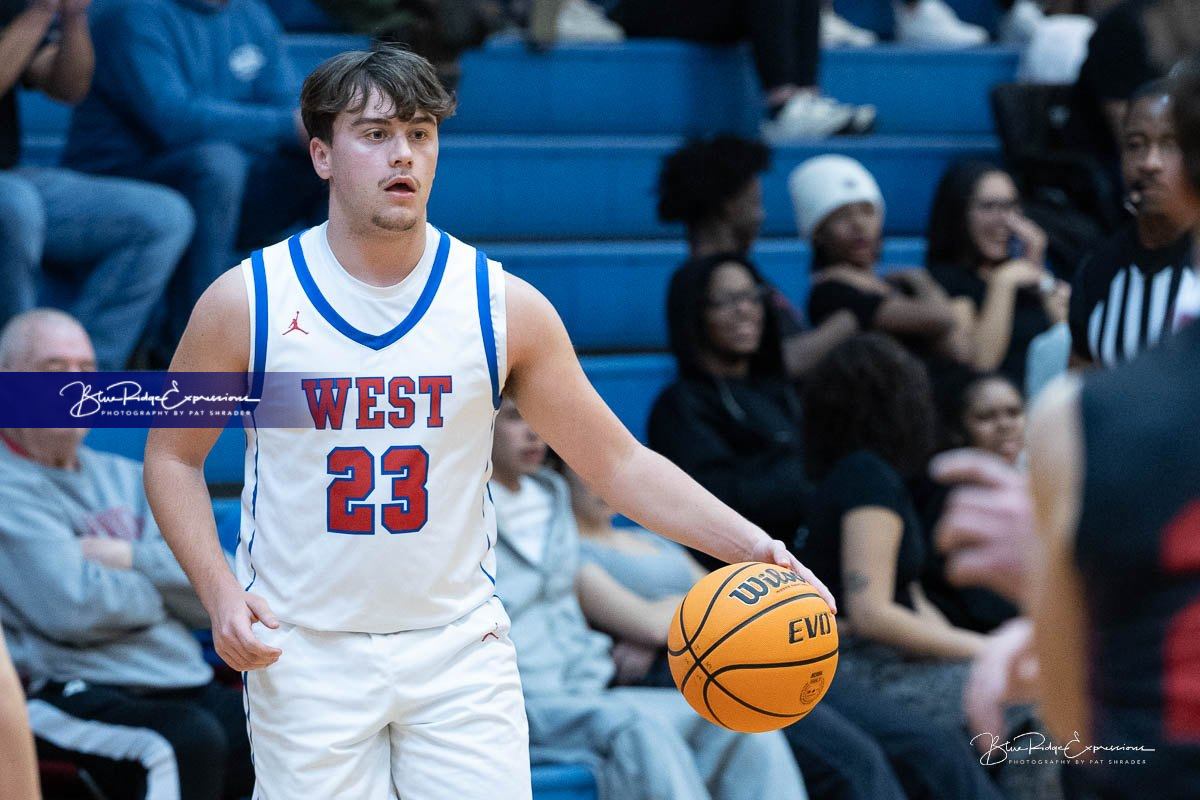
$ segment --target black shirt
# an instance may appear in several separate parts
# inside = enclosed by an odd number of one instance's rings
[[[836,279],[828,279],[815,282],[810,291],[808,302],[809,317],[814,325],[818,325],[841,309],[852,311],[861,330],[874,329],[875,318],[879,308],[886,299],[885,295],[865,290]]]
[[[1171,328],[1177,296],[1186,276],[1193,279],[1190,263],[1191,238],[1189,234],[1167,247],[1149,250],[1138,242],[1135,225],[1130,224],[1116,233],[1082,261],[1073,280],[1069,314],[1073,352],[1108,367],[1129,359],[1158,342]]]
[[[692,378],[679,380],[663,390],[652,408],[648,426],[648,446],[665,456],[713,494],[774,537],[789,544],[804,521],[811,487],[806,476],[801,407],[793,385],[784,377],[763,377],[740,379]],[[699,555],[702,562],[711,567],[722,565],[707,555]]]
[[[911,583],[920,579],[926,560],[926,552],[919,520],[909,493],[899,473],[878,455],[870,451],[860,450],[849,454],[838,461],[825,479],[818,484],[809,511],[807,532],[797,537],[794,552],[827,586],[835,597],[842,597],[844,588],[842,577],[842,519],[847,512],[866,507],[881,507],[892,510],[900,516],[903,526],[895,573],[895,601],[911,609],[913,602],[909,588]]]
[[[1111,758],[1145,758],[1145,764],[1121,767],[1105,759],[1083,772],[1105,798],[1191,799],[1200,797],[1200,368],[1200,325],[1192,324],[1158,347],[1115,369],[1088,372],[1080,396],[1083,445],[1082,503],[1074,544],[1075,559],[1082,581],[1088,616],[1087,691],[1093,718],[1092,744],[1154,747],[1155,753],[1106,754]]]
[[[8,169],[17,165],[20,154],[20,128],[17,101],[17,91],[18,83],[0,97],[0,169]],[[0,32],[6,27],[27,8],[26,0],[0,0]]]
[[[1039,293],[1034,289],[1021,289],[1017,291],[1014,307],[1009,346],[997,370],[1024,391],[1028,348],[1033,339],[1050,327],[1051,321],[1046,313]],[[978,314],[982,309],[988,286],[987,282],[974,271],[952,266],[934,265],[928,270],[951,297],[967,297],[971,299]]]

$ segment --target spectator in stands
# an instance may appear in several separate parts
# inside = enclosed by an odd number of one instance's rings
[[[988,373],[965,370],[952,376],[935,396],[941,431],[941,449],[971,448],[994,455],[1012,467],[1023,462],[1025,442],[1025,405],[1021,393],[1009,379],[996,372]],[[1018,614],[1017,608],[1005,598],[986,588],[956,586],[947,576],[945,561],[935,548],[932,536],[944,512],[949,487],[922,474],[908,483],[926,537],[927,561],[921,580],[922,590],[950,623],[960,628],[987,634]]]
[[[602,796],[633,799],[671,797],[686,798],[807,797],[799,771],[781,733],[739,734],[713,725],[695,713],[675,689],[609,688],[615,670],[608,637],[588,629],[577,588],[579,572],[579,541],[565,484],[559,475],[541,467],[546,448],[509,400],[503,401],[496,420],[491,491],[497,519],[498,587],[511,618],[511,637],[516,645],[530,731],[531,755],[534,759],[587,760],[596,763]]]
[[[892,339],[874,332],[857,336],[837,348],[817,367],[805,389],[805,440],[812,477],[818,482],[806,534],[797,539],[797,549],[822,566],[845,596],[838,623],[842,629],[837,681],[943,730],[958,731],[965,755],[977,775],[979,796],[1001,796],[967,746],[963,692],[972,659],[985,647],[984,635],[953,625],[927,598],[920,583],[929,563],[926,537],[905,483],[923,471],[934,441],[935,422],[928,381],[921,364]],[[1056,789],[1058,766],[1047,761],[1004,770],[998,778],[1010,793]],[[1030,724],[1028,709],[1021,709],[1011,717],[1014,725]],[[1004,740],[1008,728],[994,731]]]
[[[1138,89],[1131,98],[1121,134],[1121,165],[1127,205],[1134,219],[1097,248],[1081,264],[1074,277],[1069,314],[1073,359],[1080,364],[1114,365],[1127,360],[1156,343],[1172,328],[1178,293],[1197,280],[1191,261],[1191,229],[1196,223],[1195,212],[1187,201],[1188,186],[1171,116],[1170,83],[1157,79]]]
[[[937,187],[928,223],[926,261],[930,272],[952,298],[967,297],[972,303],[970,347],[972,366],[984,371],[998,370],[1020,388],[1025,385],[1027,351],[1032,339],[1055,323],[1065,321],[1069,287],[1056,279],[1045,267],[1046,234],[1022,213],[1017,190],[1009,174],[995,166],[977,162],[957,162],[946,171]]]
[[[822,155],[805,161],[791,172],[788,183],[801,239],[811,242],[813,280],[808,303],[809,318],[818,325],[845,308],[855,314],[860,330],[873,330],[893,335],[920,357],[965,360],[969,357],[968,327],[972,313],[970,301],[960,297],[952,302],[924,268],[893,271],[884,279],[875,273],[883,242],[884,199],[875,179],[857,160],[841,155]]]
[[[23,689],[9,657],[3,634],[0,627],[0,797],[16,800],[38,800],[40,793],[33,737],[31,736]]]
[[[171,348],[181,335],[197,297],[219,275],[238,261],[236,250],[264,245],[290,226],[325,217],[325,190],[309,164],[308,141],[297,108],[299,81],[288,59],[280,26],[263,0],[133,0],[101,6],[91,23],[97,44],[95,84],[72,118],[65,158],[69,165],[91,172],[140,178],[168,185],[184,193],[196,214],[197,226],[184,266],[170,286],[164,346]]]
[[[739,0],[621,0],[611,14],[629,37],[673,38],[709,44],[731,44],[748,40],[752,49],[758,78],[765,96],[766,116],[762,126],[763,135],[775,141],[811,138],[847,133],[866,133],[874,126],[875,106],[845,104],[819,94],[818,77],[821,0],[770,0],[748,4]]]
[[[1197,581],[1196,562],[1181,555],[1195,542],[1195,410],[1192,403],[1200,329],[1190,326],[1164,345],[1110,371],[1060,382],[1032,416],[1031,479],[971,452],[946,454],[937,466],[942,476],[965,485],[955,492],[938,538],[962,582],[986,584],[1023,603],[1036,621],[1036,637],[1026,624],[1005,640],[994,639],[977,671],[983,677],[974,687],[996,705],[1008,698],[1038,691],[1053,735],[1089,742],[1125,741],[1133,737],[1155,757],[1122,769],[1123,760],[1098,760],[1080,768],[1085,793],[1116,798],[1195,796],[1200,783],[1193,710],[1200,699],[1196,684],[1181,677],[1196,673],[1196,650],[1185,645]],[[1200,212],[1200,64],[1190,63],[1173,89],[1173,120],[1191,189],[1186,202]],[[1148,599],[1130,610],[1088,600],[1133,592]],[[1144,647],[1125,647],[1122,634],[1130,630],[1146,631]],[[1042,667],[1022,672],[1016,667],[1035,647]],[[999,716],[994,706],[985,716]]]
[[[70,285],[76,297],[70,309],[90,330],[102,368],[120,369],[126,366],[193,230],[193,216],[185,201],[175,192],[137,181],[92,177],[62,168],[20,166],[21,128],[18,117],[17,88],[20,81],[62,102],[78,103],[88,91],[93,69],[92,43],[87,24],[88,0],[0,0],[0,325],[37,304],[42,271]]]
[[[815,370],[805,392],[805,441],[812,477],[819,482],[808,520],[808,532],[797,540],[798,549],[820,564],[846,599],[840,615],[850,624],[840,643],[839,679],[875,685],[880,693],[898,700],[923,717],[952,729],[963,721],[960,700],[968,662],[984,643],[981,635],[952,626],[929,604],[918,582],[928,558],[920,523],[904,482],[922,472],[933,447],[936,423],[928,379],[921,364],[893,340],[878,334],[861,334],[835,349]]]
[[[970,797],[970,765],[960,757],[966,749],[954,743],[956,733],[934,729],[872,699],[843,690],[835,679],[822,701],[803,719],[783,729],[814,800],[902,800],[906,797],[949,798]],[[699,576],[701,568],[681,547],[639,529],[613,526],[611,509],[588,488],[573,470],[558,464],[570,490],[571,503],[580,536],[582,559],[577,588],[585,616],[592,626],[614,637],[613,655],[619,683],[674,688],[665,651],[669,621],[683,596]],[[851,720],[870,718],[873,735]],[[920,766],[932,760],[934,768]]]
[[[648,422],[648,444],[676,464],[712,493],[780,541],[791,542],[805,520],[810,490],[804,464],[801,404],[797,390],[784,371],[775,317],[767,312],[765,300],[769,290],[752,264],[739,255],[721,254],[690,260],[673,275],[668,292],[667,314],[670,345],[677,364],[678,378],[657,397]],[[710,557],[697,554],[708,569],[718,565]]]
[[[192,629],[209,625],[206,613],[155,525],[142,489],[141,465],[120,457],[96,452],[80,444],[87,429],[9,429],[0,430],[0,501],[6,509],[0,527],[0,607],[6,623],[5,636],[17,670],[30,683],[29,715],[41,752],[82,764],[107,796],[217,800],[251,792],[253,777],[240,689],[216,683]],[[65,313],[41,309],[18,315],[0,333],[0,371],[94,371],[95,355],[85,330]]]
[[[944,449],[969,447],[993,453],[1010,465],[1017,466],[1021,460],[1025,444],[1025,403],[1018,388],[1002,374],[994,373],[970,373],[945,406],[938,409],[942,427]]]
[[[1191,0],[1122,0],[1098,16],[1096,28],[1088,43],[1087,55],[1073,89],[1072,110],[1067,133],[1076,150],[1094,157],[1108,168],[1116,185],[1122,138],[1121,127],[1136,89],[1154,79],[1165,76],[1174,64],[1200,47],[1200,16]]]
[[[682,222],[686,227],[689,260],[725,253],[735,253],[747,259],[765,217],[760,174],[768,168],[770,156],[767,146],[761,142],[734,136],[719,136],[691,142],[665,157],[658,179],[658,215],[663,222]],[[783,362],[787,373],[798,381],[829,350],[857,330],[856,318],[849,310],[834,314],[809,331],[802,313],[776,287],[770,287],[767,297],[768,307],[778,326]]]
[[[345,23],[350,30],[371,36],[381,41],[405,45],[432,62],[445,89],[454,91],[461,77],[459,58],[464,51],[480,46],[490,34],[499,29],[505,18],[503,4],[497,0],[317,0],[317,4],[333,17]]]

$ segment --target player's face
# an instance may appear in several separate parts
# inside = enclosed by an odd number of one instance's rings
[[[714,354],[724,359],[750,358],[758,349],[762,338],[765,312],[762,288],[755,281],[751,273],[741,264],[730,262],[717,267],[712,273],[708,287],[704,317],[707,341]]]
[[[863,201],[841,206],[825,219],[814,234],[814,240],[819,242],[831,259],[831,264],[847,264],[866,270],[872,269],[877,261],[881,244],[883,219],[878,207],[869,202]]]
[[[1148,214],[1174,216],[1186,212],[1189,207],[1182,155],[1177,142],[1172,121],[1169,95],[1140,98],[1131,106],[1123,130],[1121,163],[1123,177],[1127,188],[1138,196],[1137,208],[1139,216]]]
[[[425,224],[428,199],[435,175],[439,148],[437,121],[430,115],[420,111],[410,120],[397,119],[390,99],[373,89],[363,109],[357,113],[343,112],[335,118],[331,143],[314,138],[310,145],[314,167],[320,176],[330,182],[330,214],[342,214],[354,230],[366,234],[407,232]]]
[[[1013,215],[1020,212],[1019,199],[1015,184],[1006,173],[997,171],[985,174],[978,182],[967,209],[967,220],[970,238],[982,259],[986,262],[997,264],[1007,260],[1012,229],[1009,222]]]
[[[1005,380],[993,379],[986,380],[974,387],[970,394],[965,412],[964,425],[970,446],[993,452],[1011,463],[1015,464],[1024,445],[1025,414],[1022,397],[1014,387]]]
[[[503,483],[511,483],[521,476],[533,473],[542,466],[546,453],[546,445],[523,419],[514,403],[504,399],[496,419],[492,455],[494,477]]]

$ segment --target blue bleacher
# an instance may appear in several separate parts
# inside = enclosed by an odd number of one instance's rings
[[[442,140],[436,187],[430,203],[430,219],[469,240],[550,238],[557,239],[665,238],[678,234],[656,220],[654,189],[662,158],[684,141],[679,137],[567,136],[448,134]],[[785,184],[790,169],[807,158],[831,151],[858,158],[874,174],[886,198],[897,200],[889,205],[885,230],[890,235],[923,235],[934,188],[942,171],[956,158],[998,159],[1000,150],[995,136],[976,134],[950,137],[896,134],[841,139],[775,147],[772,167],[762,178],[767,217],[764,236],[788,236],[796,232]]]
[[[519,40],[495,41],[464,56],[459,113],[444,126],[447,133],[604,134],[700,134],[718,130],[754,135],[759,119],[760,95],[748,47],[704,47],[676,41],[641,40],[619,44],[578,44],[561,46],[542,54],[531,54]],[[879,108],[879,133],[991,133],[992,125],[986,94],[963,96],[958,89],[965,83],[984,85],[1013,79],[1017,63],[1017,49],[999,46],[949,52],[889,44],[867,49],[832,49],[824,52],[821,71],[823,90],[848,102],[872,102]]]
[[[491,257],[503,262],[505,269],[537,287],[552,302],[563,319],[577,349],[582,352],[660,350],[667,348],[665,301],[670,275],[685,258],[686,248],[679,236],[670,240],[647,242],[640,241],[541,243],[513,242],[477,243]],[[806,304],[809,286],[810,247],[796,238],[759,240],[751,255],[766,277],[802,309]],[[882,269],[919,266],[924,260],[924,239],[917,236],[886,239],[882,255]],[[603,299],[597,300],[597,287],[603,287]]]

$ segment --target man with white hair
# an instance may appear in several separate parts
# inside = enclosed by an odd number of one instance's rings
[[[17,672],[29,682],[29,718],[41,752],[80,764],[108,796],[210,800],[251,791],[252,771],[239,690],[217,683],[191,629],[209,626],[208,617],[157,528],[142,489],[141,464],[82,445],[87,428],[0,428],[0,504],[7,510],[0,522],[0,614],[5,624],[4,635]],[[95,352],[80,322],[58,310],[36,309],[14,317],[0,334],[0,371],[94,372]]]

